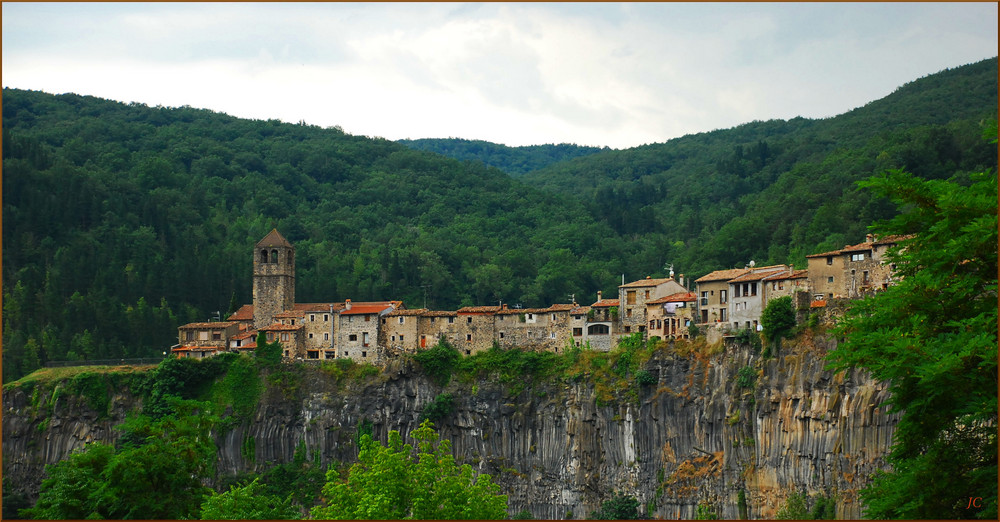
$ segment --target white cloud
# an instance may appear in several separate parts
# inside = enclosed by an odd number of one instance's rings
[[[5,86],[86,94],[153,105],[191,105],[248,117],[340,125],[349,132],[390,138],[458,136],[514,144],[561,142],[626,147],[739,124],[754,119],[832,116],[886,95],[903,83],[931,73],[996,55],[997,4],[531,4],[327,4],[185,3],[143,4],[61,4],[3,3],[3,77]]]

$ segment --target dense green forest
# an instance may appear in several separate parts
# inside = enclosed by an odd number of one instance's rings
[[[497,302],[539,306],[576,299],[586,304],[598,289],[613,295],[620,279],[664,275],[669,264],[692,277],[750,261],[804,263],[804,255],[860,241],[872,220],[891,217],[895,209],[855,187],[856,182],[888,168],[901,167],[927,178],[947,178],[996,166],[996,148],[981,139],[984,120],[996,118],[997,60],[993,59],[919,79],[882,100],[831,119],[758,122],[622,151],[605,150],[552,165],[517,178],[478,162],[460,161],[388,141],[348,135],[338,129],[236,118],[206,110],[125,104],[86,96],[3,89],[3,378],[10,381],[51,360],[158,355],[176,340],[176,327],[250,301],[251,246],[275,226],[297,247],[297,301],[401,299],[412,307],[448,308]]]
[[[488,166],[498,168],[516,178],[552,164],[610,149],[562,143],[513,147],[480,140],[471,140],[456,138],[440,139],[426,138],[417,140],[406,139],[397,141],[410,148],[439,154],[464,161],[479,161]]]

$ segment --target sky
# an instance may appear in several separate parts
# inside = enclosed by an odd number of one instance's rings
[[[119,101],[174,107],[188,105],[246,118],[271,119],[340,128],[349,133],[390,139],[449,138],[480,139],[513,146],[558,143],[627,148],[759,120],[832,117],[890,94],[899,86],[930,74],[998,55],[998,3],[186,3],[2,3],[2,83],[5,87],[87,95]]]

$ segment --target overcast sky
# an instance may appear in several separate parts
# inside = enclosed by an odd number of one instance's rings
[[[750,3],[490,3],[486,4],[352,3],[4,3],[2,7],[2,86],[57,93],[72,92],[127,102],[205,108],[241,117],[341,126],[348,133],[389,138],[461,137],[518,145],[564,142],[625,148],[758,120],[831,117],[890,94],[897,86],[935,72],[998,55],[997,3],[770,4]]]

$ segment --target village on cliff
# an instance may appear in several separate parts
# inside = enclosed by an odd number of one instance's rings
[[[191,323],[178,327],[178,342],[170,351],[178,357],[202,358],[229,351],[239,352],[254,351],[258,334],[263,333],[268,342],[280,342],[285,359],[309,361],[344,359],[377,364],[390,357],[429,348],[444,339],[466,356],[495,346],[557,352],[575,345],[605,352],[616,346],[619,338],[637,333],[668,339],[688,339],[694,326],[712,342],[746,328],[760,330],[760,316],[771,299],[790,295],[797,309],[823,308],[836,299],[855,299],[893,284],[895,266],[888,262],[885,254],[903,238],[897,236],[881,238],[868,235],[865,242],[834,251],[807,256],[808,270],[797,270],[786,265],[738,268],[714,271],[694,281],[695,291],[691,291],[683,275],[659,279],[648,278],[620,285],[617,299],[605,299],[598,290],[596,301],[587,306],[576,303],[554,304],[546,308],[510,308],[506,305],[465,307],[454,311],[405,308],[403,301],[295,303],[295,247],[274,229],[255,245],[253,252],[253,304],[244,305],[224,321]]]

